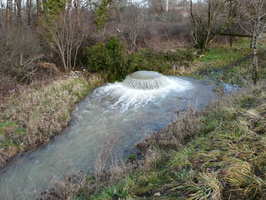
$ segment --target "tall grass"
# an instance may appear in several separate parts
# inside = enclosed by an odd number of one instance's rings
[[[75,104],[87,95],[91,90],[102,82],[101,77],[95,75],[86,80],[85,78],[68,76],[59,79],[48,85],[41,86],[38,88],[34,87],[30,87],[10,96],[9,96],[2,100],[1,104],[0,123],[0,146],[1,150],[0,154],[1,166],[12,156],[21,151],[30,150],[41,144],[47,143],[55,135],[61,132],[68,124],[71,118],[71,112]]]

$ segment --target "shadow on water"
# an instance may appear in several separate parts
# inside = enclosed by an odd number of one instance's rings
[[[143,78],[145,83],[141,82],[138,77],[133,76],[128,78],[138,82],[138,88],[126,85],[132,83],[120,83],[108,84],[97,89],[86,97],[83,101],[79,103],[73,112],[73,118],[68,128],[61,134],[56,137],[47,144],[29,153],[23,153],[19,154],[3,168],[0,171],[0,199],[5,199],[9,197],[16,199],[32,199],[35,193],[48,188],[53,175],[63,179],[62,173],[66,168],[69,175],[78,170],[87,172],[95,167],[95,164],[100,152],[107,149],[113,159],[124,159],[134,151],[134,145],[152,134],[164,128],[175,120],[176,112],[186,110],[192,108],[198,110],[202,109],[216,98],[215,90],[215,85],[210,84],[206,81],[198,80],[186,77],[164,76],[160,74],[145,72],[147,77]],[[149,81],[146,79],[150,79],[155,88],[147,85]]]

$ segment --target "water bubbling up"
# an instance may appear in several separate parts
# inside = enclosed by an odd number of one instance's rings
[[[126,87],[136,89],[148,90],[155,89],[159,89],[164,87],[170,84],[170,83],[166,77],[161,74],[157,72],[151,71],[137,71],[127,76],[123,82],[123,85]]]
[[[170,91],[177,93],[193,88],[193,84],[186,80],[175,78],[177,77],[165,76],[157,72],[151,71],[137,71],[127,76],[123,82],[117,82],[113,84],[107,84],[106,86],[99,88],[94,91],[94,95],[98,96],[99,100],[103,101],[107,99],[111,99],[112,104],[108,104],[109,108],[113,107],[115,108],[120,107],[120,111],[123,112],[129,109],[130,106],[137,108],[141,106],[144,106],[150,102],[155,103],[162,100],[168,95]]]

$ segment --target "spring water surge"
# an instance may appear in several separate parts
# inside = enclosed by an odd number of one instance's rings
[[[15,199],[33,199],[36,193],[48,188],[53,175],[61,179],[63,173],[71,174],[75,171],[80,170],[86,172],[94,168],[99,152],[104,149],[108,149],[114,159],[124,158],[130,154],[135,144],[146,137],[155,132],[164,128],[176,118],[176,111],[183,111],[191,107],[198,109],[202,109],[216,97],[212,87],[205,82],[190,78],[169,76],[164,76],[156,72],[146,71],[140,71],[127,76],[123,83],[117,82],[113,84],[108,84],[97,89],[86,97],[83,101],[79,103],[73,113],[73,118],[69,127],[61,134],[56,137],[46,145],[41,147],[30,153],[19,154],[0,170],[0,199],[14,198]]]

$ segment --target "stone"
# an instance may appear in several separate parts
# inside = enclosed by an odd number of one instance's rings
[[[161,196],[160,192],[158,192],[153,195],[156,197],[160,197]]]

